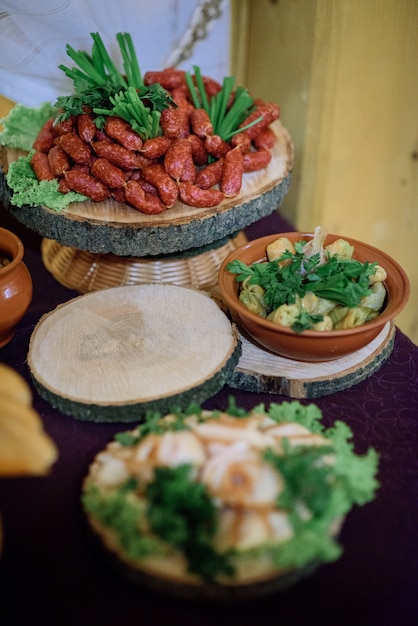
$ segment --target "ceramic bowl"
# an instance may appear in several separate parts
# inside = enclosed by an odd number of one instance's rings
[[[280,237],[286,237],[291,241],[308,240],[313,237],[313,233],[299,232],[289,232],[270,235],[248,242],[229,254],[222,263],[219,272],[218,283],[222,298],[243,331],[259,346],[283,357],[295,360],[312,362],[332,360],[354,352],[362,348],[372,341],[383,329],[387,323],[393,323],[394,318],[400,313],[407,303],[410,291],[410,285],[406,273],[394,259],[384,252],[366,243],[342,235],[328,234],[324,246],[339,238],[344,239],[354,246],[354,258],[362,262],[376,262],[386,270],[387,278],[384,283],[387,291],[387,296],[384,309],[375,319],[360,326],[344,330],[322,331],[306,330],[301,333],[296,333],[290,328],[276,324],[253,313],[239,301],[239,283],[235,281],[235,276],[226,269],[230,262],[237,259],[249,265],[253,263],[267,260],[265,247]]]

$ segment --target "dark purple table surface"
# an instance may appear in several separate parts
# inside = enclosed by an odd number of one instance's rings
[[[0,566],[0,625],[7,626],[18,624],[50,626],[118,626],[132,624],[147,626],[263,625],[269,623],[286,626],[306,625],[321,626],[410,626],[418,624],[418,348],[397,328],[394,348],[390,357],[374,375],[352,388],[315,400],[321,409],[327,426],[341,418],[353,429],[355,450],[363,454],[371,445],[380,453],[379,479],[381,486],[373,503],[353,509],[346,520],[340,537],[345,552],[337,562],[321,566],[314,574],[287,590],[259,600],[231,606],[201,605],[160,596],[125,581],[104,566],[91,546],[80,504],[81,482],[93,457],[118,431],[127,429],[127,425],[86,423],[59,413],[34,392],[34,407],[42,417],[46,430],[59,447],[59,458],[48,477],[0,479],[0,509],[3,520],[4,543]],[[40,237],[17,222],[0,207],[0,225],[13,231],[24,241],[25,262],[31,273],[34,285],[33,300],[12,341],[0,350],[0,360],[18,371],[29,381],[26,360],[30,336],[40,316],[79,294],[60,285],[44,267],[40,253]],[[205,403],[208,408],[225,408],[229,394],[235,395],[238,405],[249,408],[258,403],[281,402],[285,397],[237,391],[227,387]],[[250,238],[294,229],[279,215],[275,214],[251,226],[246,232]]]

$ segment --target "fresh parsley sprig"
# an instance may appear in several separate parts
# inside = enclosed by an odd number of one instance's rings
[[[207,581],[212,581],[219,575],[233,575],[234,570],[227,554],[217,553],[213,546],[213,538],[217,529],[217,521],[216,508],[204,485],[192,480],[191,475],[191,468],[188,464],[175,467],[156,467],[154,481],[146,486],[146,494],[148,502],[148,518],[152,531],[158,535],[162,540],[166,541],[180,550],[185,554],[190,572],[198,574]]]
[[[264,289],[263,302],[269,313],[284,304],[294,304],[298,298],[303,298],[309,291],[320,297],[333,301],[337,304],[351,308],[359,306],[363,297],[367,296],[370,292],[369,277],[374,274],[376,263],[361,262],[353,259],[344,259],[335,255],[329,258],[328,262],[321,264],[320,255],[316,254],[310,257],[305,255],[301,246],[295,246],[296,253],[285,252],[278,260],[256,263],[249,266],[237,259],[227,265],[227,270],[236,275],[236,282],[242,282],[248,279],[248,283],[260,285]],[[313,326],[311,321],[320,321],[307,313],[304,318],[299,318],[292,329],[297,332]]]

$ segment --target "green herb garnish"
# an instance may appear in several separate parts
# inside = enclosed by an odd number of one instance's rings
[[[214,134],[218,135],[227,142],[236,134],[258,123],[262,118],[260,117],[253,121],[249,124],[241,128],[240,125],[255,109],[254,102],[247,89],[238,86],[233,95],[235,78],[231,76],[224,78],[221,90],[209,101],[206,92],[200,69],[198,66],[193,66],[195,74],[195,82],[190,73],[186,72],[186,80],[195,108],[204,108],[208,114],[213,126]]]
[[[94,41],[90,55],[83,51],[77,51],[67,44],[67,54],[79,67],[69,68],[64,65],[58,66],[73,81],[74,91],[72,95],[58,98],[56,104],[62,111],[55,120],[59,122],[84,112],[88,107],[97,115],[95,122],[99,129],[103,127],[106,115],[119,116],[129,123],[144,140],[161,134],[160,121],[161,111],[174,103],[167,92],[158,84],[147,86],[144,83],[130,33],[117,33],[117,40],[123,61],[124,75],[120,72],[111,58],[98,33],[90,33]]]
[[[207,492],[205,486],[192,480],[190,476],[191,467],[187,465],[182,465],[174,468],[156,468],[154,481],[147,486],[146,493],[149,506],[148,511],[148,519],[152,529],[162,540],[166,541],[184,553],[188,561],[188,567],[190,572],[198,574],[206,580],[211,581],[220,575],[233,575],[234,571],[226,555],[217,553],[212,546],[212,541],[217,527],[215,506]]]
[[[354,504],[362,505],[371,500],[380,484],[376,478],[378,460],[378,453],[371,447],[363,457],[353,453],[352,432],[347,424],[337,420],[333,428],[323,429],[323,435],[331,443],[320,446],[297,446],[293,448],[284,441],[284,454],[279,455],[270,450],[265,451],[264,458],[275,466],[284,478],[285,487],[278,499],[277,506],[287,511],[295,533],[293,538],[283,544],[271,547],[271,554],[277,566],[284,567],[303,567],[306,563],[333,561],[341,555],[343,549],[329,533],[330,526],[348,513]],[[331,460],[326,462],[327,454]]]
[[[109,95],[108,99],[110,104],[107,108],[99,107],[93,107],[93,111],[96,115],[103,116],[107,116],[111,115],[120,117],[129,123],[136,132],[145,140],[149,138],[156,137],[162,133],[160,125],[161,111],[173,102],[167,92],[158,84],[155,84],[138,90],[131,86],[114,95]],[[104,122],[104,118],[100,122],[99,126],[103,126]]]
[[[298,298],[302,299],[307,293],[312,293],[321,298],[329,300],[343,306],[351,308],[359,306],[363,298],[371,293],[370,288],[369,277],[375,273],[376,264],[338,257],[338,255],[331,256],[326,263],[321,263],[319,254],[308,256],[304,254],[302,242],[296,242],[295,247],[295,254],[286,251],[278,260],[256,263],[249,266],[237,259],[227,264],[227,270],[236,275],[236,282],[248,281],[247,285],[259,285],[265,290],[261,300],[269,313],[284,304],[294,304]],[[291,328],[297,332],[303,331],[322,319],[322,315],[312,315],[303,310]]]
[[[97,486],[91,485],[82,496],[82,500],[85,510],[97,517],[104,526],[112,528],[117,532],[120,543],[125,552],[130,554],[132,558],[143,559],[162,552],[162,548],[158,540],[149,536],[149,533],[142,533],[138,521],[143,516],[145,506],[144,502],[135,497],[136,481],[129,480],[122,487],[109,494],[103,494]]]

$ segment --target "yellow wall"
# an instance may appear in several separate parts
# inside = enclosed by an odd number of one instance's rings
[[[234,0],[232,68],[239,82],[246,85],[254,94],[281,104],[283,124],[289,129],[295,145],[296,159],[291,190],[280,210],[300,229],[310,229],[320,224],[329,230],[366,241],[386,251],[404,267],[411,281],[411,299],[406,309],[397,319],[398,326],[418,344],[418,263],[415,253],[418,237],[418,2],[410,0]]]

